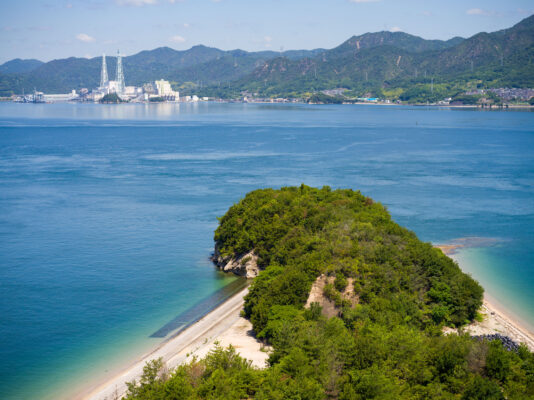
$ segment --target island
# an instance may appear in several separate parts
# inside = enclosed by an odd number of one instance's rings
[[[249,287],[206,316],[175,339],[177,355],[166,357],[171,348],[154,353],[142,369],[142,374],[126,384],[125,399],[501,399],[524,399],[534,397],[534,355],[527,345],[501,335],[471,334],[467,328],[483,320],[483,288],[440,249],[419,240],[414,233],[394,222],[384,205],[351,189],[314,188],[302,186],[255,190],[231,207],[219,221],[215,234],[214,262],[220,269],[246,277],[252,282]]]
[[[104,95],[99,101],[100,103],[105,104],[118,104],[123,102],[123,100],[119,97],[117,93],[111,93]]]

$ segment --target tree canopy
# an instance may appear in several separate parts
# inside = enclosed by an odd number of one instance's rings
[[[193,360],[170,374],[161,374],[161,365],[148,365],[140,383],[131,385],[127,399],[488,399],[525,399],[534,397],[534,357],[523,344],[516,350],[508,351],[499,340],[490,341],[473,338],[466,334],[443,335],[444,325],[460,327],[474,319],[482,302],[483,289],[453,261],[428,243],[421,242],[415,234],[395,223],[384,206],[354,190],[317,189],[303,185],[299,187],[256,190],[230,208],[221,219],[215,234],[216,245],[223,256],[236,256],[254,250],[262,271],[253,281],[245,300],[244,313],[250,320],[258,337],[272,345],[268,368],[259,371],[241,358],[233,348],[215,348],[204,360]],[[322,274],[335,277],[334,283],[328,286],[328,295],[334,297],[350,285],[358,299],[356,304],[342,300],[337,303],[339,314],[331,318],[324,317],[317,303],[304,308],[312,283]]]

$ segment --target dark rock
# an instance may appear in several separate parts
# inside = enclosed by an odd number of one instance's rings
[[[497,334],[485,335],[473,336],[473,339],[474,338],[481,341],[481,340],[485,340],[490,341],[499,340],[502,344],[505,349],[509,351],[517,351],[519,348],[519,344],[518,344],[513,340],[507,336],[506,336],[496,333]]]

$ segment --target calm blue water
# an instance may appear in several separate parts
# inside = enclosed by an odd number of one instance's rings
[[[0,393],[6,399],[56,398],[67,397],[67,387],[111,374],[125,361],[133,360],[165,339],[150,336],[192,306],[213,303],[209,296],[238,282],[235,277],[219,274],[208,261],[218,217],[251,189],[301,184],[355,188],[386,204],[396,221],[415,231],[423,240],[438,242],[469,236],[498,239],[493,246],[465,251],[466,268],[487,287],[491,295],[534,327],[534,112],[500,112],[400,107],[209,104],[183,105],[38,105],[3,103],[0,109]]]

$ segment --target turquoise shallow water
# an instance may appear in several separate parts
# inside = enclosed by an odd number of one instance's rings
[[[172,330],[231,293],[237,278],[216,272],[209,261],[218,216],[251,189],[305,184],[356,188],[386,205],[397,222],[415,231],[424,241],[443,242],[466,236],[493,238],[492,246],[462,250],[464,267],[483,283],[492,296],[534,327],[534,112],[501,112],[401,107],[214,104],[109,105],[39,105],[0,103],[0,334],[0,391],[6,399],[69,398],[67,387],[111,374],[120,364],[139,356],[166,338],[153,334],[180,316]],[[192,313],[182,313],[201,303]]]

